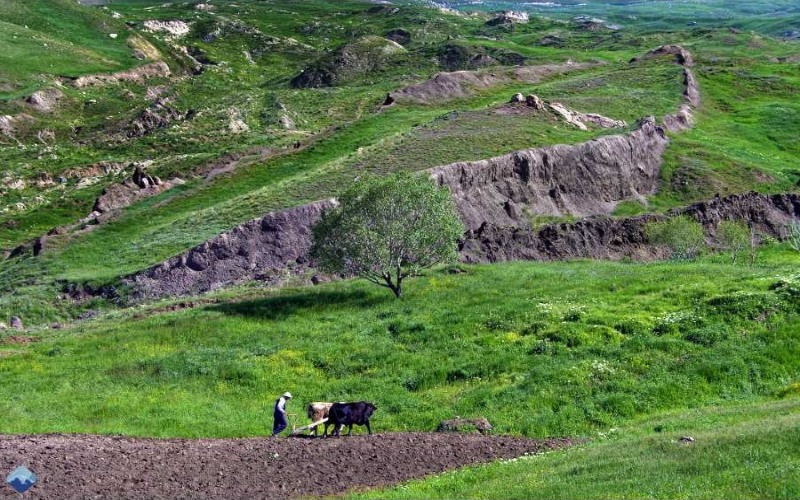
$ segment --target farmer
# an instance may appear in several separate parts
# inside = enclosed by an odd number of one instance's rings
[[[286,428],[288,424],[286,409],[286,404],[288,400],[292,398],[291,392],[286,391],[281,397],[277,399],[274,408],[274,422],[272,435],[276,436]]]

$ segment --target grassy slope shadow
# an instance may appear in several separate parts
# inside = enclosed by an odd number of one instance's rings
[[[263,299],[229,303],[209,307],[208,309],[226,314],[260,318],[270,320],[281,320],[298,313],[313,311],[319,313],[329,310],[354,309],[365,309],[394,299],[389,295],[380,295],[362,290],[311,290],[297,290],[295,294],[271,297]]]

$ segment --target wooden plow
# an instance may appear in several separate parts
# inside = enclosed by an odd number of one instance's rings
[[[293,424],[293,428],[290,436],[296,436],[301,433],[305,431],[313,429],[318,426],[326,422],[327,422],[328,418],[324,418],[320,420],[299,428],[295,428]]]

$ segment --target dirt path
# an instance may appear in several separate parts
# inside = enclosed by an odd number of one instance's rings
[[[569,445],[567,440],[537,441],[523,438],[441,433],[388,433],[324,439],[298,438],[204,439],[158,439],[73,435],[0,436],[0,471],[3,477],[18,465],[24,464],[37,474],[39,482],[24,495],[26,499],[105,498],[268,498],[336,494],[352,489],[386,485],[471,464],[541,452]],[[8,485],[2,484],[0,498],[17,498]]]

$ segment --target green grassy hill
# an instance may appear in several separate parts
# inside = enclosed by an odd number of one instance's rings
[[[215,10],[196,9],[197,2],[117,0],[101,8],[64,1],[8,1],[0,11],[0,117],[12,127],[0,130],[0,324],[22,316],[27,331],[0,330],[0,433],[76,432],[159,436],[252,436],[266,434],[273,395],[291,388],[299,404],[315,400],[368,399],[379,403],[374,426],[381,430],[430,430],[452,416],[487,416],[500,434],[586,437],[587,445],[532,460],[486,466],[383,492],[377,496],[503,497],[555,496],[696,498],[797,496],[796,463],[790,460],[792,442],[779,439],[796,426],[800,351],[797,252],[785,244],[767,240],[753,266],[732,266],[727,255],[709,253],[696,262],[619,262],[519,263],[434,270],[411,281],[402,302],[359,280],[270,290],[256,282],[181,301],[129,304],[125,300],[86,296],[80,290],[112,284],[262,214],[333,196],[362,174],[422,170],[451,162],[483,159],[523,148],[584,142],[615,130],[580,131],[549,115],[511,114],[504,107],[517,91],[632,123],[642,116],[673,113],[682,102],[683,70],[669,57],[630,61],[663,44],[681,44],[693,53],[702,100],[693,129],[671,135],[657,192],[641,202],[623,202],[614,215],[660,212],[719,194],[798,191],[798,43],[773,37],[793,28],[792,5],[779,3],[775,16],[749,10],[762,7],[741,2],[725,21],[715,22],[713,1],[697,25],[686,26],[690,4],[677,4],[667,17],[662,2],[615,7],[642,20],[617,30],[590,30],[559,18],[532,17],[528,24],[491,26],[488,15],[456,15],[415,3],[390,6],[358,1],[284,0],[213,3]],[[386,94],[425,81],[439,71],[508,64],[564,64],[567,60],[597,64],[530,83],[508,81],[458,98],[382,107]],[[135,164],[164,179],[179,177],[186,183],[118,210],[100,224],[83,222],[103,189],[130,176]],[[167,63],[172,75],[78,88],[75,77],[128,70],[158,61]],[[37,109],[25,99],[45,88],[62,93],[53,112]],[[77,225],[48,240],[42,253],[34,257],[29,243],[55,228]],[[175,37],[146,21],[185,22],[189,33]],[[310,88],[297,88],[297,76],[312,69],[321,75]],[[146,118],[166,110],[178,117],[137,128]],[[691,431],[697,443],[686,447],[673,441]],[[403,50],[374,40],[398,35]],[[358,66],[351,54],[374,59]],[[391,46],[392,55],[372,53]]]
[[[76,2],[64,0],[45,0],[15,1],[4,2],[0,18],[0,43],[5,48],[0,55],[0,99],[18,97],[38,89],[42,84],[46,75],[73,76],[95,72],[110,72],[134,66],[137,62],[126,45],[128,31],[123,23],[101,12],[80,7]]]

